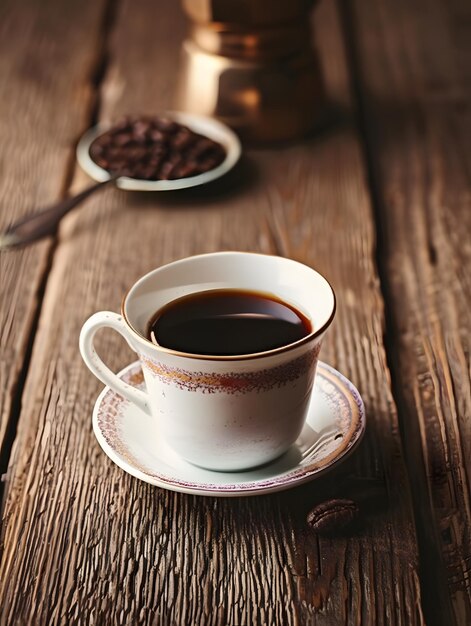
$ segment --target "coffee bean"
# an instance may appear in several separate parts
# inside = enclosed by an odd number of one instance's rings
[[[213,156],[210,155],[203,160],[205,161],[202,161],[201,166],[204,170],[208,170],[213,169],[218,163],[218,159]]]
[[[212,143],[208,140],[202,139],[197,141],[195,145],[192,147],[191,154],[192,158],[201,159],[207,155],[212,147]]]
[[[128,116],[122,118],[115,123],[113,127],[113,130],[117,132],[122,131],[130,131],[132,128],[133,119]]]
[[[195,135],[185,128],[179,131],[172,139],[172,148],[180,151],[184,151],[186,150],[195,143],[196,139]]]
[[[114,142],[116,146],[123,147],[131,145],[133,142],[133,137],[131,133],[127,132],[122,132],[124,133],[117,134],[114,139]]]
[[[144,117],[143,119],[139,119],[135,121],[132,125],[132,132],[135,137],[139,137],[146,136],[148,130],[150,130],[150,125],[148,121]]]
[[[146,166],[143,170],[143,174],[142,178],[146,179],[147,180],[155,180],[156,178],[156,169],[153,167]]]
[[[198,168],[195,163],[187,163],[179,166],[175,172],[176,178],[184,178],[196,175],[200,173]]]
[[[104,150],[104,146],[103,146],[99,144],[93,144],[90,150],[91,157],[95,160],[101,155],[103,154]]]
[[[164,118],[154,118],[155,125],[161,130],[165,132],[170,135],[175,133],[181,126],[177,122]]]
[[[149,135],[150,139],[155,143],[158,144],[162,143],[166,143],[168,139],[167,135],[161,130],[154,128],[150,130]]]
[[[166,180],[168,180],[169,176],[170,173],[173,167],[172,163],[168,162],[163,163],[159,170],[159,179]]]
[[[332,534],[348,527],[359,516],[359,507],[353,500],[345,499],[331,499],[316,505],[309,513],[307,517],[307,524],[316,532],[320,534]]]

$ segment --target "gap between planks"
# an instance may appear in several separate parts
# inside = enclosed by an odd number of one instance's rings
[[[35,305],[30,314],[29,330],[24,350],[24,357],[12,390],[11,408],[7,418],[4,437],[0,450],[0,520],[3,516],[5,483],[8,479],[8,468],[16,436],[18,422],[21,412],[23,391],[30,365],[32,353],[42,309],[44,296],[50,272],[54,261],[54,257],[60,240],[59,227],[49,239],[49,244],[46,252],[35,299]],[[96,48],[88,75],[87,81],[90,87],[89,94],[89,101],[85,105],[86,111],[85,118],[87,122],[80,134],[98,121],[101,103],[101,85],[105,78],[110,63],[109,44],[110,39],[119,9],[120,0],[106,0],[104,6],[96,44]],[[76,168],[75,148],[79,138],[77,137],[70,146],[69,155],[64,167],[63,180],[58,200],[65,198],[71,189]],[[14,250],[5,254],[15,254]]]
[[[394,400],[398,410],[398,420],[408,480],[411,490],[419,553],[419,569],[422,605],[426,622],[429,626],[441,626],[445,623],[452,625],[454,621],[448,589],[444,563],[437,538],[423,526],[424,518],[433,519],[433,508],[428,495],[428,483],[423,453],[408,445],[411,427],[418,429],[419,425],[415,424],[399,381],[398,372],[400,366],[394,340],[394,332],[398,327],[394,311],[394,300],[386,264],[388,255],[389,240],[384,227],[384,212],[386,208],[380,191],[381,183],[379,168],[375,164],[375,157],[371,137],[371,131],[366,109],[365,92],[359,55],[354,11],[351,5],[351,0],[338,0],[338,4],[347,52],[352,95],[356,111],[357,123],[371,198],[372,216],[376,232],[375,262],[379,278],[379,286],[384,303],[384,331],[383,340],[387,364],[391,377],[391,388]],[[429,255],[433,256],[434,250],[429,250]],[[423,488],[418,490],[419,484]]]

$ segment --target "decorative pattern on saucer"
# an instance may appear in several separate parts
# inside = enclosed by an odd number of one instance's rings
[[[212,393],[221,392],[230,394],[245,393],[256,391],[265,391],[275,387],[279,387],[297,379],[315,365],[320,351],[321,343],[319,342],[307,353],[279,366],[253,372],[239,373],[227,373],[223,374],[215,373],[193,372],[178,368],[173,368],[142,355],[141,358],[144,365],[165,384],[173,384],[182,389],[186,389],[190,391],[201,391],[205,393]]]
[[[253,495],[286,489],[310,480],[331,468],[350,453],[360,441],[365,428],[365,417],[364,406],[359,393],[352,383],[333,368],[319,360],[311,404],[306,424],[298,440],[287,453],[270,464],[242,472],[217,472],[196,467],[182,459],[168,447],[159,435],[155,420],[106,387],[97,400],[93,416],[94,431],[100,444],[108,456],[122,469],[146,482],[171,490],[202,495],[223,496]],[[145,388],[140,362],[135,362],[120,373],[120,377],[128,383]]]

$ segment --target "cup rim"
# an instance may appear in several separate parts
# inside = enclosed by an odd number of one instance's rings
[[[209,361],[245,361],[264,358],[290,351],[306,344],[323,334],[331,324],[335,316],[337,305],[337,300],[335,292],[330,282],[319,272],[311,267],[289,258],[280,256],[254,252],[232,250],[230,251],[223,251],[194,255],[177,260],[160,266],[143,275],[130,286],[122,298],[121,307],[121,313],[128,328],[137,338],[147,346],[152,346],[156,351],[180,357],[191,359]],[[333,300],[332,310],[326,322],[319,328],[313,331],[304,337],[287,345],[261,352],[237,355],[211,355],[190,353],[176,350],[157,345],[150,340],[135,329],[128,318],[126,314],[125,306],[129,295],[132,289],[139,283],[155,272],[168,266],[185,262],[189,259],[208,257],[230,254],[256,255],[266,257],[272,257],[291,261],[305,266],[318,274],[326,283],[330,289],[332,294]]]

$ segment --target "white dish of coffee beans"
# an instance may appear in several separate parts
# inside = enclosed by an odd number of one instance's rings
[[[98,182],[104,182],[113,176],[117,176],[116,185],[121,189],[137,191],[159,191],[183,189],[205,184],[226,174],[237,162],[241,153],[241,144],[236,134],[224,124],[214,119],[184,112],[168,112],[163,115],[127,116],[112,124],[100,124],[85,132],[77,147],[77,159],[83,170]]]

